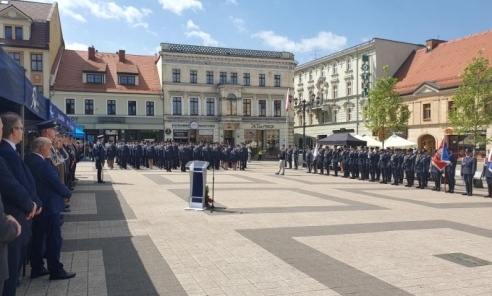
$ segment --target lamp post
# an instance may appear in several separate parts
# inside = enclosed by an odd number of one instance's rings
[[[303,114],[302,118],[303,122],[303,140],[302,144],[303,154],[303,166],[306,166],[306,135],[305,131],[306,123],[305,116],[306,118],[306,107],[308,107],[310,106],[310,102],[309,102],[304,99],[301,101],[299,101],[300,106],[298,105],[299,108],[302,107]],[[315,96],[313,93],[311,96],[313,103],[314,101]],[[294,97],[294,101],[297,106],[298,100],[299,99],[295,98]]]

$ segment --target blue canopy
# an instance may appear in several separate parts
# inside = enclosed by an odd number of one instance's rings
[[[81,130],[78,128],[76,128],[74,132],[69,132],[70,136],[72,136],[76,138],[85,138],[85,133]]]
[[[29,79],[25,75],[25,69],[15,62],[1,46],[0,49],[0,97],[6,100],[23,106],[33,114],[43,120],[47,120],[45,97],[37,93],[36,89]]]
[[[52,104],[51,100],[47,99],[45,100],[48,112],[47,117],[49,119],[56,118],[57,120],[57,124],[63,127],[68,131],[70,132],[74,132],[76,128],[76,124],[64,113],[59,109],[56,105]]]

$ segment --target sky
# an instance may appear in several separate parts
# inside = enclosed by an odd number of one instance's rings
[[[127,54],[148,55],[157,54],[161,43],[170,43],[274,51],[292,52],[300,65],[313,60],[376,38],[381,38],[423,45],[429,39],[452,40],[492,29],[490,14],[492,10],[492,0],[414,0],[410,1],[400,0],[306,0],[300,1],[284,0],[113,0],[58,0],[63,34],[67,49],[85,50],[92,45],[100,52],[116,52],[123,48]],[[53,0],[30,0],[36,2],[53,2]]]

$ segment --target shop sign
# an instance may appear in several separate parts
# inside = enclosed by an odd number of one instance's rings
[[[213,130],[199,130],[199,135],[208,136],[213,136]]]
[[[171,129],[167,128],[166,130],[165,128],[165,133],[166,135],[170,135],[172,133]]]
[[[178,139],[188,139],[188,130],[174,130],[173,133],[173,138]]]
[[[275,129],[275,126],[270,124],[271,125],[267,124],[251,124],[251,129]]]
[[[361,70],[364,72],[361,74],[361,78],[362,82],[361,84],[362,90],[362,96],[364,97],[368,97],[370,85],[370,73],[369,56],[367,55],[362,55],[362,61]]]

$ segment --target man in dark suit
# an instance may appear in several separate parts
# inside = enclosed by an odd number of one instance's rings
[[[477,166],[477,162],[476,158],[472,156],[472,151],[469,147],[465,149],[466,156],[462,159],[461,174],[464,180],[466,189],[466,192],[461,195],[466,195],[470,196],[472,195],[473,187],[473,178],[475,174]]]
[[[30,204],[31,211],[28,215],[22,208],[21,204],[23,201],[12,195],[7,192],[3,194],[5,205],[5,212],[13,216],[20,224],[24,229],[23,235],[11,242],[8,247],[8,255],[9,279],[5,282],[3,290],[3,295],[15,295],[18,274],[27,251],[27,247],[31,230],[31,220],[33,216],[41,212],[41,202],[37,196],[35,184],[34,180],[29,170],[18,154],[16,145],[20,143],[23,139],[24,133],[24,128],[21,117],[17,114],[12,112],[8,112],[0,114],[0,118],[2,122],[2,140],[0,143],[0,156],[3,157],[12,175],[25,189],[29,196],[24,200]]]
[[[27,165],[31,171],[35,181],[38,194],[44,206],[43,212],[34,218],[31,253],[31,276],[40,274],[44,269],[43,257],[47,257],[47,265],[51,280],[67,279],[72,278],[77,274],[65,271],[63,265],[60,261],[60,253],[62,242],[60,223],[60,213],[65,209],[65,201],[71,197],[71,191],[62,183],[58,177],[56,169],[45,159],[49,156],[52,144],[48,138],[40,137],[33,141],[31,145],[32,153],[26,160]]]
[[[104,142],[104,135],[100,135],[96,138],[98,138],[98,142],[95,144],[94,149],[95,161],[97,172],[97,182],[100,183],[106,183],[103,181],[102,174],[102,170],[104,166],[106,154],[105,149],[103,142]]]
[[[21,227],[18,223],[13,217],[9,215],[5,215],[2,201],[1,200],[1,194],[0,196],[0,291],[3,291],[4,283],[9,277],[8,263],[7,248],[8,243],[10,242],[21,234]]]

